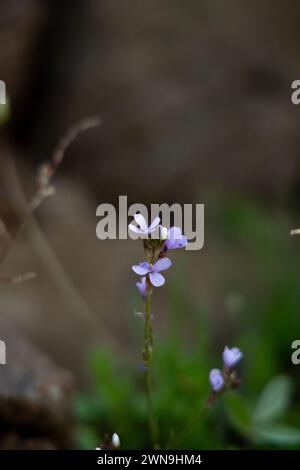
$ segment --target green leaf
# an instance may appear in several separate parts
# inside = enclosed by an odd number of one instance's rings
[[[281,445],[295,445],[300,443],[300,430],[288,426],[282,425],[265,425],[258,428],[253,428],[253,433],[256,440],[266,443]]]
[[[241,396],[233,392],[228,392],[226,395],[226,407],[229,418],[234,426],[242,433],[246,433],[249,431],[251,423],[251,414],[248,405]]]
[[[85,426],[81,425],[82,426],[78,426],[75,430],[75,442],[77,447],[82,450],[90,450],[95,449],[99,442],[99,436],[95,431],[95,430],[90,427]]]
[[[291,392],[291,382],[288,376],[281,375],[276,377],[269,382],[262,392],[259,399],[253,414],[253,423],[258,424],[271,422],[285,415],[290,404]]]
[[[95,422],[100,421],[102,417],[104,412],[103,407],[100,402],[99,397],[79,395],[76,395],[73,402],[73,406],[74,414],[77,420],[81,422]]]

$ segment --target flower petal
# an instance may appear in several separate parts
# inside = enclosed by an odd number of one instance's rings
[[[150,268],[150,264],[146,262],[142,262],[137,265],[132,266],[133,271],[137,274],[141,276],[148,274]]]
[[[180,247],[186,247],[188,243],[187,238],[184,234],[179,242]]]
[[[154,265],[152,268],[152,272],[155,273],[163,271],[168,269],[172,264],[171,260],[168,258],[160,258]]]
[[[187,246],[187,237],[184,235],[182,235],[182,230],[178,227],[171,227],[168,232],[168,238],[165,242],[165,246],[167,250],[170,249],[174,249],[183,248]]]
[[[214,392],[219,392],[224,386],[224,379],[220,370],[218,369],[214,369],[210,371],[209,378],[212,388]]]
[[[158,217],[156,217],[153,221],[149,227],[149,231],[150,233],[154,231],[158,226],[160,223],[160,218]]]
[[[235,366],[238,362],[240,362],[243,357],[243,354],[237,347],[229,348],[226,346],[223,352],[223,359],[225,366],[231,368]]]
[[[151,284],[155,287],[159,287],[163,285],[165,282],[165,278],[160,274],[156,272],[149,274]]]
[[[146,276],[142,277],[140,281],[136,283],[136,286],[139,291],[140,294],[145,301],[147,291]]]
[[[129,229],[133,232],[137,234],[142,234],[143,232],[142,233],[141,229],[136,226],[132,224],[129,224]]]
[[[163,241],[167,240],[168,236],[168,229],[165,227],[161,225],[159,227],[159,236],[160,240],[164,240]]]
[[[182,236],[182,232],[180,228],[173,226],[175,227],[171,227],[168,232],[168,238],[173,240],[177,240],[181,238]]]
[[[134,218],[136,222],[139,226],[142,232],[149,230],[145,219],[142,214],[136,214],[135,213]]]

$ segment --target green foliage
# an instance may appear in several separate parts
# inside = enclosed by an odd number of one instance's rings
[[[242,397],[234,393],[228,393],[226,398],[227,412],[230,420],[237,431],[244,435],[246,439],[260,445],[268,445],[289,447],[300,444],[300,430],[284,424],[278,424],[277,420],[283,418],[287,415],[291,402],[291,380],[286,376],[277,376],[268,383],[261,393],[255,406],[250,407]]]
[[[264,444],[271,444],[283,447],[290,448],[291,446],[300,445],[300,432],[298,429],[283,425],[278,425],[274,424],[272,425],[267,425],[259,427],[255,431],[255,435],[258,441]]]
[[[253,422],[258,425],[267,423],[279,419],[285,415],[290,404],[291,392],[291,383],[289,378],[285,376],[278,376],[271,380],[264,389],[261,394],[253,414]]]
[[[92,353],[90,361],[95,392],[93,396],[78,396],[75,401],[75,413],[78,421],[77,434],[78,445],[82,448],[94,448],[105,432],[111,433],[116,432],[121,436],[123,448],[149,448],[149,441],[147,415],[147,406],[143,390],[142,371],[137,370],[136,364],[130,363],[120,365],[114,356],[98,349]],[[173,346],[173,341],[158,344],[155,353],[155,411],[159,418],[160,430],[160,441],[164,447],[177,435],[181,433],[186,423],[192,422],[198,413],[199,417],[187,431],[188,437],[184,436],[180,445],[196,448],[199,444],[199,438],[205,440],[207,446],[215,446],[217,441],[207,438],[204,424],[201,420],[202,409],[210,391],[207,379],[208,371],[208,366],[201,368],[201,357],[196,350],[183,352]]]
[[[229,391],[226,396],[226,407],[229,418],[237,430],[243,434],[247,435],[251,426],[251,412],[249,406],[246,402],[241,396],[236,393]]]

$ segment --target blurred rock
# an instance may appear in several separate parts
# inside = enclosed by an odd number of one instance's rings
[[[71,444],[71,412],[70,408],[72,389],[72,380],[70,374],[54,365],[51,360],[33,346],[11,327],[1,323],[0,327],[1,335],[1,340],[5,341],[7,350],[6,365],[0,365],[0,448],[68,448]]]

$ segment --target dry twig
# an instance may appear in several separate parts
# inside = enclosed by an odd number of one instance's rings
[[[10,236],[7,231],[3,222],[0,223],[0,238],[1,236],[1,229],[9,238],[9,243],[7,243],[6,247],[0,255],[0,267],[6,258],[19,234],[23,231],[30,217],[38,208],[46,198],[55,194],[55,190],[51,183],[52,179],[63,160],[67,149],[80,133],[100,125],[102,121],[97,117],[91,117],[83,120],[71,127],[65,135],[59,142],[50,160],[41,166],[38,173],[37,182],[37,189],[26,210],[25,215],[14,235]]]

